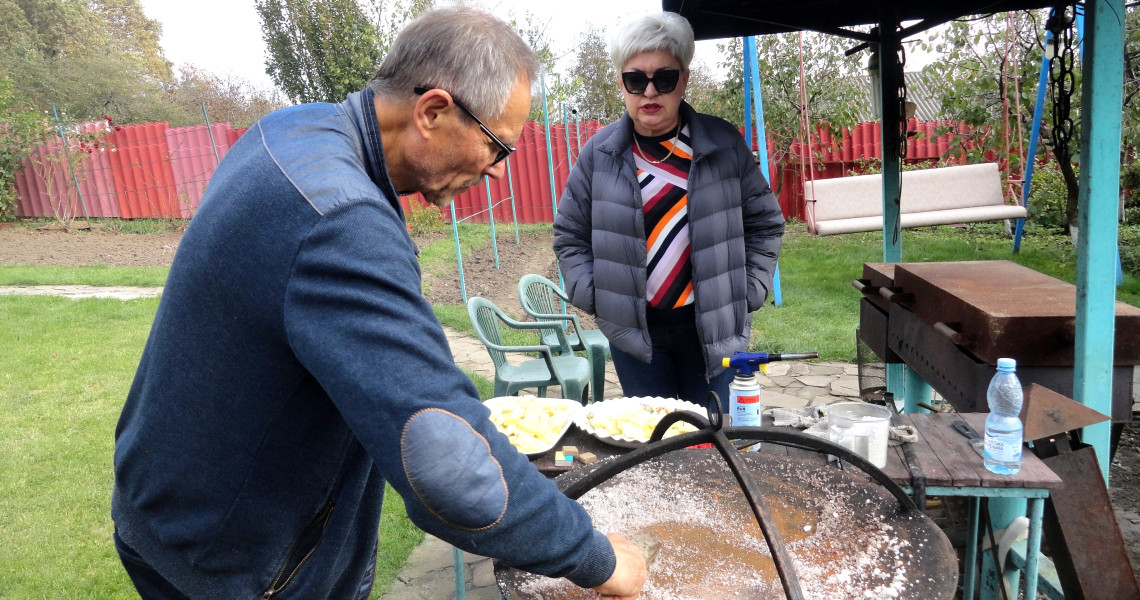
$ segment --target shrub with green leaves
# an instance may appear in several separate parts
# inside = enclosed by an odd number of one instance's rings
[[[416,234],[443,230],[447,227],[439,208],[421,201],[415,198],[409,197],[408,202],[409,209],[405,215],[410,233]]]
[[[18,104],[13,91],[14,83],[8,76],[0,76],[0,133],[0,173],[0,221],[10,220],[16,203],[15,174],[21,167],[21,163],[45,136],[47,126],[44,115],[36,111],[22,109]]]
[[[1059,169],[1054,162],[1046,162],[1035,167],[1031,184],[1028,211],[1028,218],[1037,224],[1046,227],[1063,227],[1066,219],[1065,213],[1067,200],[1067,190],[1065,182]],[[1079,166],[1074,164],[1074,169],[1079,172]]]

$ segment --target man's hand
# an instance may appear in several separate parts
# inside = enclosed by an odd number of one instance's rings
[[[636,600],[647,578],[647,567],[639,547],[621,534],[612,533],[607,535],[613,547],[616,557],[616,566],[613,574],[605,583],[593,589],[605,597],[619,600]]]

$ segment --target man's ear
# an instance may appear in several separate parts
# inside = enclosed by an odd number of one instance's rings
[[[429,137],[433,131],[438,130],[443,124],[442,117],[451,109],[454,103],[449,93],[441,89],[431,89],[418,97],[413,109],[413,124],[422,137]]]

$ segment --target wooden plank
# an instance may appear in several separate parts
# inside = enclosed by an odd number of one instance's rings
[[[982,487],[1005,487],[1059,489],[1063,484],[1061,478],[1054,473],[1042,460],[1028,450],[1023,450],[1021,469],[1016,475],[1008,476],[991,473],[982,466],[980,468],[981,473]],[[968,413],[959,415],[976,430],[980,433],[984,432],[986,413]]]
[[[951,422],[958,419],[961,415],[932,413],[919,415],[910,415],[911,422],[930,446],[934,455],[944,468],[951,486],[960,487],[981,486],[981,476],[977,469],[984,470],[980,458],[970,446],[966,438],[957,432],[950,426]]]
[[[912,445],[914,452],[925,477],[927,486],[948,486],[954,484],[954,480],[941,459],[939,450],[933,447],[930,440],[924,436],[915,421],[924,420],[926,414],[914,414],[910,415],[901,415],[902,424],[914,426],[919,432],[918,441]]]
[[[901,446],[887,447],[887,463],[882,469],[892,480],[901,485],[911,485],[911,475],[907,466],[905,460]]]

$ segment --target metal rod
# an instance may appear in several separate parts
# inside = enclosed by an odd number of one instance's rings
[[[749,473],[743,459],[731,442],[725,435],[722,428],[714,433],[713,442],[718,451],[725,460],[742,489],[755,515],[770,550],[786,596],[790,600],[803,600],[803,593],[795,569],[781,534],[775,524],[775,519],[764,497],[756,483]]]
[[[573,108],[572,113],[574,116],[575,125],[576,143],[578,152],[580,157],[582,144],[580,127],[579,112],[577,108]]]
[[[494,213],[494,205],[492,200],[488,177],[484,177],[485,189],[487,198],[488,214],[491,232],[491,240],[493,251],[495,269],[499,269],[499,260],[497,248],[497,240]]]
[[[83,213],[89,227],[91,226],[90,221],[78,180],[71,161],[63,128],[55,105],[53,103],[52,110],[57,126],[57,131],[61,139],[62,151],[70,174],[77,193]]]
[[[557,195],[555,192],[555,175],[552,157],[551,134],[548,103],[545,80],[544,76],[541,81],[541,86],[543,102],[543,109],[545,132],[545,138],[549,177],[551,197],[553,209],[552,215],[557,217]]]
[[[508,184],[510,191],[511,210],[515,236],[516,246],[520,243],[518,222],[516,209],[512,175],[510,161],[510,157],[506,160]]]
[[[466,290],[461,250],[460,241],[457,227],[458,223],[455,210],[454,203],[449,203],[457,262],[462,296],[464,304],[467,304],[468,298]]]
[[[211,125],[204,102],[202,102],[201,105],[202,112],[204,117],[208,134],[211,141],[211,145],[216,161],[216,165],[220,163],[220,158],[218,152]]]
[[[568,167],[573,167],[569,130],[569,123],[566,103],[561,103],[562,111],[562,117],[563,131],[566,144],[567,160]]]
[[[728,464],[750,503],[770,550],[787,597],[792,600],[802,600],[803,596],[793,566],[766,502],[748,471],[747,466],[729,438],[767,442],[834,455],[865,472],[895,497],[904,513],[918,511],[908,495],[882,471],[857,454],[846,448],[819,438],[798,433],[750,427],[724,427],[718,400],[715,413],[710,409],[710,420],[684,410],[666,414],[659,422],[646,445],[602,464],[579,480],[567,486],[563,493],[569,498],[576,499],[618,473],[669,452],[696,444],[712,442]],[[667,430],[680,420],[699,427],[698,431],[677,435],[667,439],[662,439]]]
[[[1048,85],[1049,61],[1047,54],[1043,52],[1039,74],[1037,96],[1035,102],[1034,114],[1027,156],[1023,171],[1022,204],[1028,210],[1031,185],[1034,173],[1037,150],[1039,142],[1040,128],[1044,107],[1045,93]],[[1019,253],[1022,238],[1025,219],[1021,218],[1016,220],[1013,254]],[[1047,29],[1045,39],[1045,47],[1048,48],[1051,42],[1052,34]],[[1055,13],[1051,10],[1050,17]]]

